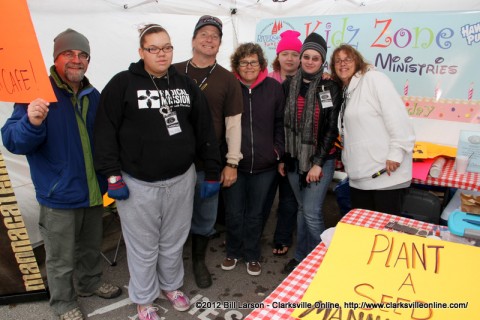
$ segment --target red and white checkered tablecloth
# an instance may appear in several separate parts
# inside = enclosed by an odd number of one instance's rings
[[[435,178],[427,176],[427,180],[413,179],[413,183],[436,186],[449,187],[457,188],[465,190],[471,190],[480,191],[480,173],[468,172],[463,174],[459,174],[455,171],[454,166],[455,160],[451,159],[448,159],[445,164],[439,177]]]
[[[258,308],[252,311],[244,320],[263,319],[267,319],[278,320],[283,319],[296,320],[289,315],[295,310],[291,308],[272,308],[272,302],[293,303],[299,303],[305,293],[316,273],[328,249],[321,242],[289,275],[263,302],[263,308]],[[433,230],[434,225],[419,221],[377,212],[360,209],[354,209],[344,216],[341,221],[349,224],[383,230],[385,225],[391,221],[397,221],[402,224],[429,231]]]

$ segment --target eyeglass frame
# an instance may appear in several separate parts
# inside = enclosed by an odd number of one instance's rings
[[[335,59],[334,62],[335,65],[342,65],[344,62],[347,66],[348,65],[354,62],[355,61],[354,59],[350,57],[346,57],[345,59]]]
[[[65,50],[60,54],[68,60],[72,60],[76,57],[81,61],[85,61],[89,62],[90,60],[90,56],[88,53],[81,51],[80,53],[76,54],[75,53],[73,50]]]
[[[142,47],[142,50],[146,51],[151,54],[157,54],[161,51],[164,53],[169,53],[173,51],[174,47],[175,46],[169,45],[167,45],[161,48],[155,47],[150,47],[148,48]]]
[[[254,68],[255,67],[256,67],[260,66],[260,62],[258,60],[256,61],[239,61],[238,65],[240,66],[238,67],[245,67],[250,66]]]
[[[324,63],[323,58],[321,55],[317,55],[311,56],[308,54],[304,54],[301,56],[301,60],[310,61],[311,61],[315,63],[322,61],[323,64],[323,61]]]

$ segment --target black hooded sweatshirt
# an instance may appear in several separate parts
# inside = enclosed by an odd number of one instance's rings
[[[128,70],[120,72],[111,79],[102,92],[94,130],[94,139],[95,155],[94,159],[95,169],[106,176],[120,175],[122,170],[137,179],[150,182],[172,178],[186,172],[193,162],[196,154],[205,162],[206,180],[219,181],[220,156],[210,112],[205,97],[196,84],[186,76],[178,74],[175,68],[170,66],[166,75],[160,78],[152,78],[145,70],[143,60],[131,64]]]

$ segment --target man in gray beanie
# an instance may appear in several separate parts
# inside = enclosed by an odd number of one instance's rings
[[[90,46],[87,38],[75,30],[67,29],[54,39],[54,64],[50,69],[50,80],[58,102],[49,102],[39,97],[28,104],[16,103],[12,115],[6,122],[1,131],[4,146],[12,153],[26,155],[40,208],[39,227],[44,243],[46,255],[46,266],[51,308],[60,318],[66,320],[80,320],[84,318],[77,301],[77,295],[84,296],[96,295],[103,298],[114,298],[121,294],[121,288],[101,281],[102,272],[101,247],[102,238],[103,198],[107,185],[106,178],[97,174],[94,170],[92,155],[92,145],[93,125],[99,101],[100,95],[85,76],[90,60]]]
[[[90,55],[90,47],[88,39],[83,35],[74,30],[69,28],[58,35],[54,40],[54,50],[53,57],[55,61],[59,54],[65,51],[72,50],[74,49],[85,52],[88,55]]]

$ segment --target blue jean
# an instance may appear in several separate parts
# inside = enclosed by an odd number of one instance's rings
[[[237,177],[237,182],[230,187],[224,189],[226,217],[226,245],[227,257],[240,259],[244,258],[246,262],[259,261],[261,253],[260,242],[264,220],[264,208],[268,193],[274,181],[277,170],[273,169],[268,171],[257,174],[251,174],[239,171]]]
[[[216,232],[214,228],[217,216],[218,205],[219,197],[219,193],[217,193],[213,196],[205,199],[201,199],[200,194],[201,186],[204,180],[205,176],[205,171],[196,171],[196,179],[194,201],[193,213],[192,218],[191,233],[194,234],[203,236],[208,237],[212,235]]]
[[[277,216],[277,223],[274,235],[274,243],[285,245],[290,247],[292,244],[292,237],[296,224],[298,207],[296,198],[288,179],[288,177],[283,177],[279,176],[278,179],[279,198]]]
[[[331,159],[326,161],[322,167],[323,175],[319,183],[310,183],[304,188],[300,188],[300,176],[296,171],[288,173],[288,178],[298,203],[297,224],[297,244],[295,254],[295,260],[301,261],[321,242],[320,235],[325,229],[323,210],[323,204],[330,184],[333,178],[335,167],[335,160]]]
[[[277,222],[273,240],[275,244],[281,244],[290,247],[292,244],[292,237],[296,225],[297,207],[297,202],[294,194],[287,177],[283,177],[277,172],[272,187],[268,194],[264,210],[264,228],[267,221],[276,195],[277,189],[279,193],[277,213]]]
[[[352,206],[351,207],[350,192],[349,181],[348,177],[341,181],[335,186],[334,191],[340,211],[341,215],[343,216],[351,210]]]

